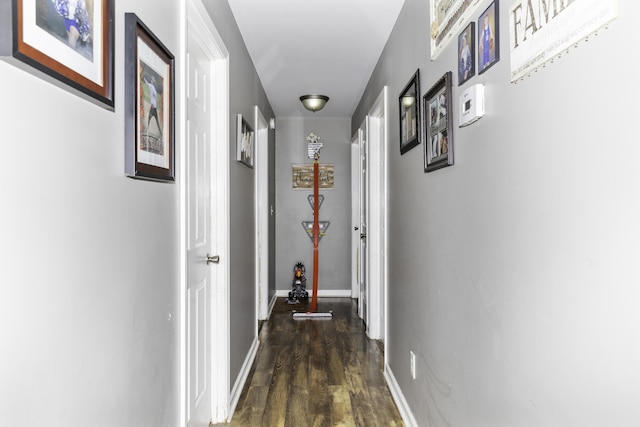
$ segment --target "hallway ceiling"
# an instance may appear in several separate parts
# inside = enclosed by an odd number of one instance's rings
[[[361,97],[403,5],[405,0],[229,0],[230,6],[267,95],[277,117],[351,117]],[[330,99],[324,109],[316,113],[307,112],[299,101],[299,97],[306,94],[326,94]]]

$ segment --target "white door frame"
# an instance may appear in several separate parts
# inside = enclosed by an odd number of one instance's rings
[[[209,349],[211,360],[211,377],[212,391],[211,396],[212,422],[224,422],[229,414],[230,397],[229,358],[230,347],[229,326],[229,295],[230,291],[229,272],[230,267],[229,204],[229,54],[201,0],[189,0],[181,5],[182,23],[181,33],[182,59],[178,64],[180,76],[187,76],[187,57],[189,32],[202,40],[210,48],[212,73],[215,79],[210,82],[211,98],[211,201],[211,240],[212,252],[220,256],[220,263],[211,269],[211,340],[213,349]],[[181,271],[180,362],[182,367],[180,375],[180,409],[181,423],[186,424],[187,416],[187,386],[188,372],[187,347],[188,343],[187,294],[187,202],[186,187],[187,165],[184,144],[178,144],[180,153],[179,164],[181,243]],[[187,140],[187,99],[186,78],[177,79],[182,97],[178,98],[180,120],[179,141]]]
[[[256,146],[255,177],[256,199],[255,203],[256,211],[256,229],[257,233],[256,256],[256,320],[267,320],[269,313],[269,216],[269,172],[268,168],[269,152],[269,131],[268,124],[257,104],[254,108],[254,120],[256,136],[255,141]],[[256,321],[256,337],[258,333]]]
[[[367,331],[370,338],[386,341],[386,304],[387,282],[387,175],[388,117],[388,89],[386,85],[372,106],[368,116],[368,153],[369,204],[367,238],[369,259],[367,263],[369,267],[368,290],[368,318]]]
[[[358,314],[360,318],[364,321],[367,329],[370,321],[368,308],[369,288],[368,280],[369,274],[369,248],[367,242],[369,202],[369,180],[368,176],[369,164],[368,143],[369,121],[369,117],[367,114],[361,126],[361,137],[359,143],[359,163],[358,167],[359,171],[360,189],[359,187],[360,196],[358,203],[358,215],[360,219],[360,251],[359,258],[360,266]]]
[[[352,285],[351,298],[356,299],[360,298],[360,275],[361,271],[360,258],[360,249],[361,237],[359,208],[361,193],[361,183],[360,178],[361,176],[360,149],[362,138],[362,129],[358,129],[352,139],[351,144],[351,185],[352,207],[351,230],[352,240],[351,238],[352,254]]]

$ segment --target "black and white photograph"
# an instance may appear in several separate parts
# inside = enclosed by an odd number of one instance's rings
[[[241,163],[250,168],[253,168],[254,164],[255,150],[255,133],[252,127],[242,115],[243,114],[237,114],[237,130],[236,153],[236,160]]]
[[[453,164],[453,130],[451,110],[452,106],[452,72],[448,71],[426,92],[423,98],[424,111],[426,116],[424,122],[429,124],[425,126],[425,141],[428,141],[424,145],[424,172],[430,172]]]

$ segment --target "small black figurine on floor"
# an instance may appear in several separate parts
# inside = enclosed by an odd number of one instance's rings
[[[293,269],[294,274],[292,286],[292,290],[289,292],[289,296],[287,302],[289,304],[297,304],[300,302],[299,299],[308,299],[308,293],[306,290],[306,285],[305,268],[302,262],[297,262]]]

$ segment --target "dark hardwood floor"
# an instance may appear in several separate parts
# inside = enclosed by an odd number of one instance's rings
[[[212,425],[217,426],[269,427],[374,426],[384,427],[404,425],[383,377],[383,350],[381,344],[366,337],[362,321],[358,318],[356,302],[347,298],[322,298],[318,300],[317,312],[333,312],[333,319],[293,319],[292,310],[306,312],[307,304],[288,305],[285,298],[279,298],[275,306],[270,319],[261,326],[259,336],[260,344],[256,359],[250,373],[232,419],[230,423]]]

